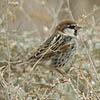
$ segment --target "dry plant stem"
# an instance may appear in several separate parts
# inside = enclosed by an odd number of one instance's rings
[[[49,33],[51,33],[53,29],[54,29],[57,22],[57,16],[58,16],[61,9],[63,5],[63,1],[61,1],[61,2],[57,11],[57,12],[52,13],[53,16],[54,14],[53,19],[54,20],[52,25],[50,29],[49,28]]]
[[[7,98],[6,97],[5,95],[4,99],[5,97],[6,99],[5,100],[7,99],[8,98],[8,100],[9,100],[9,95],[7,90],[8,90],[7,82],[4,80],[3,76],[3,72],[1,72],[0,75],[0,83],[3,88],[4,88],[5,92],[5,94],[7,94]]]
[[[9,30],[8,17],[8,0],[7,0],[6,5],[6,18],[5,16],[6,24],[6,30],[5,34],[6,40],[7,49],[8,57],[8,66],[7,64],[8,72],[8,86],[6,88],[7,96],[8,100],[12,100],[11,94],[9,90],[8,89],[9,85],[10,87],[10,77],[11,73],[10,64],[10,55],[9,42],[8,38],[9,34],[8,35]]]
[[[88,85],[94,93],[95,93],[95,91],[93,87],[90,83],[88,78],[85,77],[83,73],[81,73],[82,76],[87,83]],[[99,100],[100,98],[100,97],[99,97],[95,94],[94,95],[96,96],[97,100]]]
[[[91,67],[92,67],[98,80],[100,83],[100,79],[97,73],[95,64],[91,55],[90,54],[90,53],[87,47],[83,41],[81,35],[79,34],[80,39],[86,50],[86,52],[91,63]]]
[[[50,92],[48,93],[53,93],[50,91],[52,91],[57,88],[55,87],[58,86],[60,84],[62,84],[57,82],[55,84],[48,88],[48,89]],[[62,82],[65,83],[69,81],[67,81]],[[49,94],[48,95],[49,97]]]
[[[46,94],[48,90],[48,88],[47,88],[44,93],[40,99],[40,100],[44,100],[49,96],[47,95]]]
[[[79,90],[79,80],[80,72],[78,72],[77,79],[77,90]]]
[[[77,88],[76,90],[71,80],[69,78],[69,81],[73,89],[77,95],[77,98],[80,98],[81,97],[77,90]]]
[[[74,19],[74,17],[73,17],[70,5],[70,0],[67,0],[68,7],[69,13],[70,11],[70,15],[72,19],[73,21]]]
[[[90,13],[86,16],[82,18],[83,19],[78,22],[81,23],[89,18],[89,17],[94,16],[94,13],[97,13],[95,12],[100,10],[100,7],[98,7],[98,8],[94,10],[94,11]]]
[[[0,82],[4,89],[8,88],[7,87],[7,84],[3,77],[3,72],[0,73],[0,79],[1,77]]]
[[[3,67],[0,67],[0,71],[5,68],[5,66],[1,66]]]
[[[66,73],[61,70],[60,71],[57,67],[56,71],[60,74],[67,79],[66,77]]]
[[[38,98],[40,100],[40,98],[39,89],[37,89],[35,90],[36,98]]]

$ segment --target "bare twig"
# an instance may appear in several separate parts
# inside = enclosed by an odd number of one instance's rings
[[[9,90],[8,91],[8,86],[10,86],[10,77],[11,73],[10,64],[10,55],[9,42],[8,38],[9,34],[8,35],[9,30],[8,17],[8,0],[7,0],[6,5],[6,18],[5,16],[6,23],[6,30],[5,35],[6,39],[6,43],[8,56],[8,85],[6,89],[8,98],[8,100],[11,100],[11,94]],[[10,94],[10,95],[9,96],[9,94]]]
[[[91,66],[93,69],[97,78],[99,81],[100,83],[100,79],[96,70],[96,66],[94,61],[91,55],[89,50],[83,41],[83,40],[80,34],[79,35],[80,39],[86,50],[87,55],[88,55],[90,62],[92,66]],[[98,7],[98,8],[94,10],[94,11],[90,13],[81,20],[78,22],[81,23],[90,17],[94,15],[95,12],[100,10],[100,7]]]
[[[80,98],[81,97],[77,90],[74,86],[70,78],[69,80],[70,84],[77,95],[77,98]]]
[[[74,19],[71,9],[70,4],[70,0],[67,0],[68,7],[69,13],[70,11],[70,15],[72,19],[73,21]]]
[[[84,17],[78,22],[81,23],[86,20],[92,16],[94,16],[95,13],[100,10],[100,7],[98,7],[98,8],[94,10],[94,11],[90,13],[86,16],[82,16]]]
[[[100,79],[98,75],[96,70],[96,66],[90,53],[87,47],[83,41],[81,35],[79,34],[80,39],[86,50],[86,52],[88,56],[92,66],[91,66],[93,69],[97,78],[99,81],[100,83]]]
[[[100,99],[100,97],[97,96],[97,94],[95,94],[95,91],[92,85],[89,81],[89,79],[85,77],[83,73],[81,73],[82,76],[86,82],[89,87],[90,87],[94,94],[97,99],[98,100]]]
[[[57,22],[57,18],[61,9],[63,5],[63,1],[61,1],[61,2],[57,11],[58,12],[55,12],[51,15],[55,15],[53,16],[53,20],[54,20],[50,29],[49,28],[49,33],[51,33],[53,29],[54,29]]]

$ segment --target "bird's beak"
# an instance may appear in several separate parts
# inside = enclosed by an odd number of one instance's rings
[[[75,28],[75,30],[80,30],[78,29],[82,28],[82,25],[78,25],[78,23]]]

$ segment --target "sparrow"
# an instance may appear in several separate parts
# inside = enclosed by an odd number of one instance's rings
[[[50,61],[50,64],[49,65],[54,68],[59,68],[65,66],[73,57],[74,56],[78,46],[77,36],[78,34],[78,30],[82,27],[75,22],[75,21],[70,20],[67,20],[63,21],[56,26],[55,30],[51,36],[41,45],[40,46],[28,60],[29,62],[30,60],[34,62],[40,61],[38,62],[45,62],[43,61],[47,62]]]

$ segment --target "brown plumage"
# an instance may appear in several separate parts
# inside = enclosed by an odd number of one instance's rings
[[[39,60],[40,58],[42,62],[46,61],[51,60],[50,66],[55,67],[61,67],[65,65],[74,55],[76,51],[77,47],[77,30],[81,28],[81,27],[76,24],[76,22],[68,20],[66,21],[64,21],[57,25],[57,26],[54,33],[35,51],[37,52],[34,52],[33,56],[32,56],[27,60],[30,61],[30,60],[35,62]],[[73,30],[73,32],[70,32],[70,30]]]

